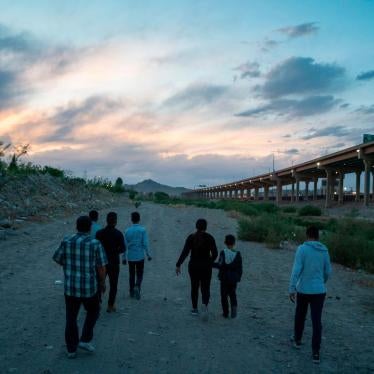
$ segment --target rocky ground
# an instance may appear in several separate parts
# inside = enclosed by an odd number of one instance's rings
[[[101,188],[89,187],[77,179],[61,179],[47,175],[31,175],[27,176],[7,177],[0,179],[0,240],[4,239],[8,236],[14,235],[13,230],[17,229],[24,221],[46,221],[55,217],[69,215],[83,210],[98,209],[114,205],[120,201],[123,197]]]
[[[214,235],[221,249],[225,234],[236,232],[236,220],[221,211],[187,207],[170,207],[144,203],[138,208],[149,233],[151,246],[154,254],[152,261],[146,264],[142,298],[139,302],[128,297],[128,269],[123,265],[120,276],[117,313],[109,314],[103,311],[95,329],[94,342],[98,350],[92,355],[81,351],[75,360],[68,360],[65,355],[64,335],[64,311],[63,288],[59,281],[63,279],[61,269],[50,259],[64,234],[73,232],[76,214],[63,217],[50,218],[48,222],[23,221],[12,236],[0,242],[0,290],[2,301],[0,308],[0,372],[29,373],[254,373],[366,373],[374,371],[373,357],[374,315],[374,276],[363,273],[359,273],[334,265],[324,312],[324,330],[320,366],[313,365],[311,358],[311,330],[309,318],[301,351],[294,351],[290,344],[294,306],[288,301],[287,288],[294,252],[289,250],[270,250],[257,243],[239,242],[238,249],[242,252],[244,263],[244,276],[238,288],[239,314],[236,320],[222,319],[219,298],[219,284],[214,273],[211,290],[212,294],[208,323],[190,315],[189,284],[186,262],[182,267],[182,275],[177,278],[174,272],[176,261],[186,236],[193,231],[195,220],[204,216],[209,222],[208,231]],[[119,212],[119,228],[123,230],[129,223],[129,214],[135,208],[129,203],[121,202],[111,208]],[[109,209],[103,209],[100,214],[102,218]],[[83,312],[78,321],[82,325]]]

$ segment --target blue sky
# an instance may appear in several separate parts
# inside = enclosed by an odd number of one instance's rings
[[[29,159],[43,164],[48,163],[71,170],[77,175],[99,175],[111,178],[121,175],[126,182],[133,183],[145,178],[152,178],[164,183],[192,187],[198,184],[217,184],[263,172],[271,168],[272,153],[276,154],[276,166],[282,167],[359,143],[363,132],[374,132],[374,1],[146,1],[135,4],[131,1],[55,1],[0,1],[0,138],[15,144],[25,142],[32,144]]]

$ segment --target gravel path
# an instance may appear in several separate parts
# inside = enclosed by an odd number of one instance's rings
[[[139,210],[149,234],[154,257],[152,262],[146,264],[142,298],[139,302],[128,298],[128,268],[121,267],[117,305],[118,313],[108,314],[103,310],[95,329],[96,354],[80,352],[76,360],[66,360],[63,336],[64,326],[63,285],[55,285],[55,280],[62,280],[62,271],[50,258],[63,236],[73,231],[75,218],[61,219],[48,223],[27,223],[6,241],[0,241],[0,290],[1,294],[0,347],[0,372],[31,373],[247,373],[374,373],[374,276],[350,271],[334,265],[334,273],[328,287],[329,291],[324,313],[324,332],[320,366],[311,363],[311,331],[309,318],[305,334],[305,343],[300,351],[293,351],[288,340],[292,331],[293,305],[288,301],[287,286],[294,253],[288,250],[270,250],[257,243],[238,242],[238,249],[243,253],[244,273],[238,288],[238,317],[235,321],[222,319],[219,297],[219,284],[214,270],[209,319],[207,323],[190,315],[189,282],[186,262],[182,267],[182,276],[175,277],[175,263],[187,235],[193,231],[196,219],[202,217],[208,219],[208,231],[213,234],[220,249],[226,234],[236,232],[236,221],[222,211],[201,209],[192,207],[169,207],[143,203]],[[128,217],[133,208],[130,204],[115,208],[119,214],[119,228],[123,229],[129,224]],[[102,219],[107,210],[101,212]]]

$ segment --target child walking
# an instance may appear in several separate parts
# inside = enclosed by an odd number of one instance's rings
[[[237,283],[240,282],[242,274],[242,258],[240,252],[235,250],[235,237],[232,235],[226,235],[224,243],[227,247],[219,253],[219,261],[212,266],[219,269],[218,277],[220,281],[221,302],[223,311],[223,318],[229,318],[229,306],[228,299],[230,299],[231,311],[231,318],[235,318],[237,315],[237,302],[236,291]]]

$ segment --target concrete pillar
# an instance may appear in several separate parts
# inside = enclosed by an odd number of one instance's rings
[[[294,202],[295,200],[295,183],[293,182],[291,186],[291,202]]]
[[[276,192],[276,200],[277,204],[280,204],[282,201],[282,184],[280,179],[277,179]]]
[[[259,199],[259,189],[260,188],[256,187],[255,188],[254,200],[258,201]]]
[[[264,188],[264,200],[267,201],[269,200],[269,185],[265,185]]]
[[[372,201],[374,201],[374,170],[372,170]]]
[[[369,205],[370,189],[370,175],[372,162],[369,160],[364,160],[365,171],[364,178],[364,205],[367,206]]]
[[[240,190],[240,199],[243,200],[244,200],[244,188]]]
[[[360,201],[360,187],[361,175],[361,171],[356,171],[356,192],[355,201],[358,202]]]
[[[326,192],[325,207],[328,208],[331,204],[331,196],[332,188],[331,188],[333,181],[333,175],[331,170],[326,170]]]
[[[305,198],[307,202],[309,199],[309,180],[306,180],[305,183]]]
[[[299,200],[300,184],[300,179],[298,178],[296,178],[296,192],[295,201],[298,202]]]
[[[313,200],[317,200],[318,186],[318,177],[315,177],[313,180]]]
[[[338,198],[338,202],[339,204],[343,204],[344,198],[344,174],[341,170],[339,173],[339,185]]]

